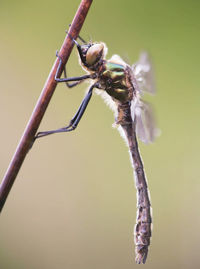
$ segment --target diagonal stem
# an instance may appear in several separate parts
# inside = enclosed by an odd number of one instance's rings
[[[20,141],[8,168],[6,172],[2,182],[0,186],[0,213],[5,203],[11,189],[17,175],[26,156],[34,141],[34,137],[39,127],[41,121],[44,115],[52,96],[57,85],[55,78],[56,71],[59,63],[59,59],[56,60],[50,72],[40,96],[33,112],[27,125]],[[70,36],[71,36],[75,39],[77,38],[87,15],[89,9],[92,3],[92,0],[82,0],[71,25],[69,32]],[[60,77],[64,67],[67,62],[73,48],[74,43],[68,35],[67,35],[60,50],[59,55],[62,59],[63,64],[58,75]]]

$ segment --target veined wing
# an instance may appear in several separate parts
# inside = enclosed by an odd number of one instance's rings
[[[142,52],[140,55],[140,57],[137,63],[132,66],[133,73],[136,80],[138,84],[140,90],[143,91],[153,94],[155,93],[155,84],[153,70],[151,62],[149,56],[147,52]]]
[[[146,102],[140,100],[131,108],[132,118],[134,112],[134,119],[136,122],[136,133],[139,138],[142,142],[147,143],[153,142],[156,136],[158,136],[159,132],[155,125],[155,122],[153,110],[150,104]]]

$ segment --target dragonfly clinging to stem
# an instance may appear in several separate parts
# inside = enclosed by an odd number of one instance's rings
[[[151,234],[151,225],[152,221],[150,200],[146,178],[141,157],[138,149],[137,136],[145,143],[151,142],[155,139],[156,131],[154,125],[154,121],[150,105],[140,99],[143,92],[154,93],[154,84],[152,74],[152,68],[147,53],[142,53],[137,63],[132,66],[130,66],[117,55],[113,55],[108,61],[105,57],[107,52],[107,48],[105,44],[101,42],[91,43],[87,43],[79,37],[82,43],[81,45],[71,37],[77,48],[80,58],[80,63],[87,74],[82,76],[67,78],[65,67],[64,70],[64,78],[58,78],[58,74],[62,65],[62,58],[57,54],[59,61],[59,65],[55,77],[56,82],[65,82],[68,87],[74,87],[84,81],[90,79],[92,83],[78,110],[68,125],[62,128],[38,133],[35,138],[38,138],[52,134],[72,131],[76,129],[84,113],[91,98],[94,88],[110,103],[115,113],[115,122],[128,144],[135,177],[135,183],[137,191],[137,205],[138,209],[134,234],[135,238],[136,263],[145,263],[147,257]]]

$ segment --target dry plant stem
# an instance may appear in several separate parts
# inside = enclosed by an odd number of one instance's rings
[[[6,172],[2,182],[0,186],[0,212],[3,207],[17,175],[24,160],[29,150],[33,143],[35,135],[49,103],[57,85],[55,78],[56,71],[59,63],[59,59],[56,60],[51,70],[37,103],[29,121],[27,125],[20,141],[8,168]],[[70,36],[76,39],[81,29],[84,22],[89,9],[92,3],[92,0],[82,0],[75,16],[71,25],[69,32]],[[69,36],[66,37],[60,50],[59,55],[62,59],[63,65],[58,76],[60,77],[64,67],[71,53],[74,44]]]
[[[139,151],[135,130],[135,122],[131,123],[131,121],[129,124],[121,125],[124,131],[127,138],[129,148],[132,162],[134,170],[135,183],[137,191],[137,215],[135,229],[134,233],[135,239],[135,243],[136,263],[140,264],[141,263],[145,263],[147,256],[148,252],[148,248],[150,244],[152,218],[151,217],[151,208],[149,195],[148,190],[147,181],[146,179],[142,161]],[[130,111],[127,111],[126,115],[130,115]]]

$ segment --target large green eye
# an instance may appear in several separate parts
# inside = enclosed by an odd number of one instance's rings
[[[101,42],[100,44],[95,44],[90,47],[87,52],[86,57],[86,61],[89,66],[92,66],[96,61],[100,59],[103,54],[104,46]]]

